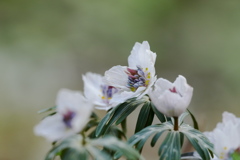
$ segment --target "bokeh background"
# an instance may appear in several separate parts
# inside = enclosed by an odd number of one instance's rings
[[[0,160],[43,160],[46,153],[52,145],[41,137],[36,137],[33,132],[33,128],[43,117],[36,112],[39,110],[54,106],[56,95],[59,89],[66,88],[77,90],[83,90],[82,75],[89,71],[104,74],[104,71],[115,65],[127,65],[127,59],[135,42],[149,41],[152,51],[157,53],[156,71],[158,76],[174,81],[179,74],[183,74],[194,88],[194,95],[189,109],[195,114],[202,131],[213,129],[218,121],[221,121],[223,111],[228,111],[240,116],[240,84],[240,76],[239,72],[240,66],[240,18],[239,1],[181,0],[183,1],[171,0],[146,1],[142,0],[50,0],[0,0],[0,119]],[[157,146],[155,150],[148,147],[143,150],[147,160],[157,159]],[[133,125],[138,114],[136,110],[129,125]],[[133,133],[130,126],[129,135]],[[103,115],[104,111],[99,113]]]

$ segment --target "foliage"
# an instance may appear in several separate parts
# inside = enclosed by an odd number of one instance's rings
[[[156,53],[152,52],[147,41],[144,42],[135,44],[128,59],[128,66],[115,66],[106,71],[104,76],[88,72],[83,77],[84,85],[84,92],[74,91],[63,89],[57,94],[56,107],[54,107],[40,111],[40,113],[45,113],[48,115],[34,128],[35,134],[43,136],[53,143],[53,146],[47,155],[45,160],[52,160],[58,156],[63,160],[87,160],[91,159],[98,160],[105,160],[118,159],[122,157],[131,160],[144,159],[141,153],[144,146],[148,139],[152,136],[151,142],[151,146],[155,147],[157,141],[162,137],[163,140],[159,147],[158,152],[159,160],[175,160],[184,159],[190,155],[185,156],[181,151],[185,137],[192,145],[199,156],[191,155],[191,157],[209,160],[213,157],[213,145],[204,134],[198,131],[198,125],[194,115],[186,108],[189,106],[193,93],[193,88],[187,82],[185,76],[179,75],[173,83],[165,79],[161,78],[157,79],[154,66],[156,58]],[[139,107],[141,108],[137,119],[134,134],[129,138],[126,136],[128,116]],[[102,119],[97,116],[92,108],[107,110],[106,114]],[[183,122],[187,116],[190,116],[193,122],[193,127]],[[160,122],[156,124],[152,124],[155,116]],[[167,136],[162,136],[165,131]]]

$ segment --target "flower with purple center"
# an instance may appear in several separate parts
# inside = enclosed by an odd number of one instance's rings
[[[102,75],[89,72],[84,75],[83,74],[84,90],[84,94],[86,98],[94,104],[96,109],[105,110],[107,110],[123,102],[122,100],[118,98],[119,96],[119,89],[116,88],[112,86],[107,85],[103,80],[103,76]]]
[[[77,133],[81,131],[87,123],[90,117],[92,110],[93,106],[90,102],[85,99],[81,92],[71,91],[66,89],[62,89],[64,90],[59,91],[57,98],[56,105],[56,114],[47,117],[42,120],[34,129],[35,134],[44,137],[50,141],[53,142]]]
[[[119,98],[123,101],[130,98],[135,97],[141,98],[143,96],[148,93],[150,89],[156,80],[155,71],[155,66],[154,68],[156,57],[156,53],[153,53],[150,49],[148,42],[144,41],[142,44],[137,42],[134,46],[129,57],[128,58],[128,67],[126,66],[115,66],[105,72],[105,74],[104,78],[107,84],[116,88],[120,90],[120,94]]]

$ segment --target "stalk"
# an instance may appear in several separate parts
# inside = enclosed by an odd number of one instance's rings
[[[178,117],[173,117],[174,119],[174,130],[177,131],[178,131],[178,126],[179,128],[178,123]]]

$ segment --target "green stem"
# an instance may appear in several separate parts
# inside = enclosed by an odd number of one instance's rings
[[[178,126],[179,128],[178,123],[178,117],[173,117],[174,119],[174,130],[177,131],[178,131]]]
[[[82,136],[83,140],[82,141],[82,145],[85,145],[86,143],[85,139],[86,137],[84,133],[84,131],[80,132],[80,133]]]

